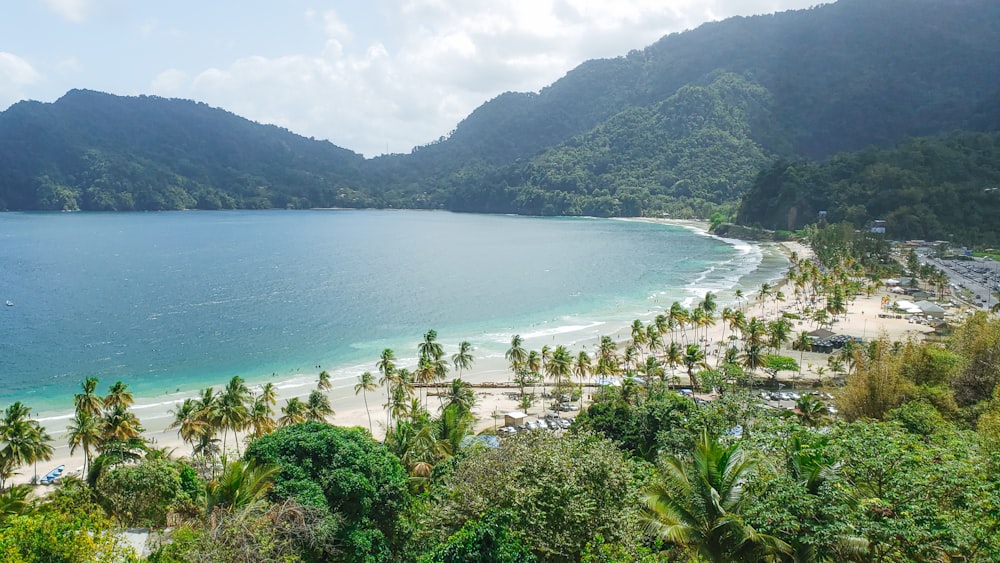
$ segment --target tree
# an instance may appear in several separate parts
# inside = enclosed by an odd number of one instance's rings
[[[460,380],[464,370],[472,369],[471,368],[474,362],[473,349],[472,345],[467,341],[462,341],[459,345],[459,349],[457,353],[452,356],[453,367],[459,372],[459,378]]]
[[[827,417],[827,406],[818,398],[814,395],[810,394],[803,394],[796,402],[797,414],[801,422],[807,426],[816,426],[822,422]]]
[[[103,400],[103,405],[105,409],[112,409],[118,407],[125,409],[130,408],[134,403],[134,398],[131,392],[127,390],[128,386],[121,381],[116,381],[109,389],[108,393]],[[85,394],[87,384],[85,381]]]
[[[103,399],[96,394],[96,390],[99,380],[95,377],[87,377],[81,385],[82,389],[82,393],[74,395],[74,404],[76,412],[86,412],[95,418],[100,418],[103,407]]]
[[[273,432],[276,427],[276,422],[273,417],[274,413],[272,406],[264,395],[254,397],[248,412],[248,423],[252,430],[252,435],[256,438]]]
[[[83,449],[84,459],[84,465],[83,474],[87,474],[89,469],[91,452],[98,444],[101,436],[100,425],[100,420],[89,412],[81,410],[77,411],[67,427],[68,434],[67,435],[70,451],[70,455],[74,455],[77,448],[79,447]]]
[[[327,418],[336,415],[330,404],[329,397],[318,390],[314,390],[309,394],[306,404],[305,414],[306,420],[321,422],[326,422]]]
[[[793,344],[793,349],[800,351],[799,376],[801,376],[804,356],[804,352],[811,350],[812,343],[812,339],[806,331],[801,331]]]
[[[209,421],[202,415],[204,414],[198,401],[187,397],[176,410],[167,411],[174,415],[174,419],[167,427],[168,430],[177,428],[178,432],[178,436],[186,443],[192,446],[205,435],[211,433],[212,429]]]
[[[223,433],[223,450],[226,451],[226,440],[229,429],[233,432],[237,453],[239,454],[238,432],[246,429],[249,417],[248,404],[251,399],[251,394],[243,379],[239,376],[233,376],[224,389],[218,404],[218,420],[219,426]]]
[[[367,402],[367,392],[373,392],[377,387],[373,374],[369,371],[365,371],[358,377],[358,381],[354,388],[355,395],[362,393],[367,415],[368,415],[370,431],[373,433],[373,428],[370,411]]]
[[[95,490],[101,502],[121,527],[162,527],[166,525],[167,515],[173,507],[175,501],[181,494],[181,481],[179,473],[172,463],[163,459],[147,460],[134,464],[117,466],[103,473],[98,480]]]
[[[562,345],[558,345],[554,351],[551,359],[546,366],[547,375],[555,381],[556,385],[557,391],[561,391],[569,379],[571,373],[572,363],[572,357],[566,347]]]
[[[779,371],[798,371],[800,368],[799,364],[791,357],[775,355],[768,355],[764,357],[763,366],[771,376],[772,381],[776,380]]]
[[[410,497],[407,491],[407,474],[396,457],[360,428],[344,428],[313,422],[308,422],[282,428],[257,440],[248,447],[244,459],[261,464],[275,464],[281,469],[275,477],[272,498],[279,500],[293,499],[306,506],[318,506],[326,508],[329,516],[343,518],[334,535],[344,551],[335,560],[372,562],[402,559],[400,551],[408,540],[408,533],[401,517],[409,507]]]
[[[778,539],[758,532],[744,521],[739,512],[744,502],[743,485],[755,469],[757,462],[743,453],[738,442],[727,446],[704,430],[698,440],[690,462],[672,455],[667,458],[660,479],[646,489],[647,508],[645,515],[649,533],[687,549],[708,561],[721,562],[738,561],[790,553],[789,545]]]
[[[275,478],[280,470],[280,466],[269,464],[262,464],[252,461],[235,460],[225,464],[223,471],[218,478],[206,483],[205,492],[206,512],[211,513],[216,510],[239,511],[264,498],[271,489]]]
[[[317,389],[321,391],[329,391],[332,389],[331,376],[325,369],[319,373],[317,384]]]
[[[524,365],[527,361],[528,357],[528,353],[523,346],[523,341],[520,335],[516,334],[512,336],[509,349],[505,353],[505,357],[509,363],[511,370],[515,376],[524,369]]]
[[[576,357],[573,364],[573,373],[579,378],[581,388],[584,384],[591,371],[591,361],[589,355],[583,350],[581,350]],[[581,389],[580,400],[582,408],[584,394]]]
[[[507,529],[522,540],[542,561],[577,561],[588,543],[599,534],[610,540],[635,547],[639,530],[635,514],[639,501],[630,462],[612,442],[590,433],[557,436],[551,433],[530,433],[512,436],[502,441],[499,448],[477,448],[464,455],[440,484],[440,494],[432,495],[435,504],[429,507],[430,532],[443,539],[453,535],[467,523],[481,520],[492,511],[509,511],[511,520]]]
[[[296,397],[293,397],[286,400],[286,405],[281,410],[283,414],[278,420],[279,426],[284,427],[304,422],[307,420],[306,412],[307,410],[306,404]]]
[[[695,389],[701,389],[696,375],[694,371],[696,367],[702,367],[708,369],[705,365],[705,354],[701,347],[696,344],[688,344],[682,360],[687,369],[687,372],[691,386]]]
[[[467,522],[445,542],[435,548],[433,552],[421,558],[419,563],[463,563],[473,561],[484,563],[533,563],[538,560],[510,528],[512,518],[509,514],[491,510],[479,520]]]

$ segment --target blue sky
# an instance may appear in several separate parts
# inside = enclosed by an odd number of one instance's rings
[[[271,123],[371,156],[387,152],[404,152],[448,134],[464,116],[486,101],[506,91],[538,91],[587,59],[619,56],[644,47],[666,34],[727,17],[805,8],[820,2],[816,0],[374,0],[363,1],[235,0],[11,0],[0,17],[0,111],[23,98],[51,102],[75,87],[126,95],[147,94],[198,100],[262,123]]]

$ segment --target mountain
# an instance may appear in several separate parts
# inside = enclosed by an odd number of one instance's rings
[[[534,214],[638,215],[668,212],[678,216],[705,216],[718,209],[735,211],[740,198],[773,162],[825,159],[842,152],[892,146],[908,138],[960,130],[987,131],[1000,127],[1000,4],[992,0],[842,0],[834,4],[773,15],[729,19],[665,37],[654,44],[618,58],[586,62],[538,93],[505,93],[477,108],[447,137],[406,154],[366,159],[349,151],[189,101],[145,97],[125,98],[75,90],[54,103],[21,102],[0,114],[0,209],[151,209],[239,207],[384,206]]]
[[[158,210],[162,209],[308,206],[311,201],[328,201],[339,193],[348,194],[358,184],[364,159],[359,155],[326,143],[310,140],[274,126],[260,125],[205,104],[146,96],[124,97],[74,89],[52,104],[19,102],[0,115],[0,209]]]

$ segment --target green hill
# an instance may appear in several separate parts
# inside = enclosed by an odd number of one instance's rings
[[[834,4],[773,15],[731,19],[668,36],[650,46],[613,59],[588,61],[537,93],[505,93],[482,105],[440,140],[407,153],[365,160],[355,153],[272,126],[260,125],[200,103],[151,97],[120,97],[74,90],[54,103],[19,102],[0,115],[0,209],[151,209],[320,206],[445,208],[462,211],[549,214],[706,216],[717,210],[734,211],[759,172],[779,160],[823,159],[842,152],[892,146],[909,138],[958,131],[988,131],[1000,127],[1000,4],[990,0],[842,0]],[[775,223],[744,214],[747,222]]]
[[[891,149],[875,149],[838,155],[823,162],[779,161],[762,171],[743,200],[738,217],[741,223],[773,229],[794,230],[818,221],[820,212],[824,211],[828,222],[849,222],[862,229],[874,220],[886,220],[887,236],[897,239],[955,240],[972,245],[997,246],[1000,241],[1000,132],[974,134],[968,133],[910,140]]]

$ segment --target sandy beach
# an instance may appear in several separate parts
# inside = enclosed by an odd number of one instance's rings
[[[476,387],[477,403],[475,410],[478,431],[503,426],[503,413],[520,409],[516,401],[508,397],[504,392],[517,390],[513,386],[508,389],[490,386],[510,382],[512,375],[503,357],[477,358],[471,370],[464,371],[461,378]],[[834,332],[868,339],[885,333],[892,340],[921,337],[932,329],[928,326],[910,323],[905,319],[879,318],[884,290],[871,296],[860,296],[850,304],[847,314],[837,319],[831,327]],[[375,438],[384,437],[386,391],[381,388],[367,395],[368,410],[363,395],[354,393],[354,380],[339,380],[329,395],[336,414],[329,420],[335,425],[369,427],[369,411]],[[136,410],[146,429],[145,435],[156,448],[174,448],[176,456],[187,455],[190,450],[179,438],[175,430],[165,430],[172,418],[167,412],[173,407],[161,401],[157,406]],[[756,293],[747,293],[740,303],[718,303],[719,310],[726,306],[742,308],[747,318],[755,316],[768,320],[775,319],[785,311],[798,313],[807,305],[803,302],[796,302],[793,293],[785,287],[786,301],[778,302],[773,299],[759,300]],[[65,438],[65,424],[69,421],[49,420],[42,423],[53,436],[54,458],[38,465],[39,476],[58,465],[64,465],[67,475],[82,470],[83,456],[80,450],[71,456]],[[305,397],[311,392],[318,374],[297,375],[291,382],[279,382],[279,408],[291,396]],[[806,352],[803,357],[802,380],[809,381],[832,375],[826,367],[828,354]],[[716,324],[708,329],[705,341],[708,345],[710,366],[721,351],[720,342],[732,331],[717,319]],[[581,348],[593,357],[598,339],[570,343],[558,341],[558,336],[553,336],[550,346],[565,344],[574,357]],[[811,256],[809,248],[796,242],[784,242],[778,246],[787,254],[795,253],[800,258]],[[650,219],[654,221],[703,231],[708,227],[704,222]],[[608,334],[619,341],[619,351],[624,349],[627,327],[608,327]],[[22,468],[12,482],[29,482],[35,473],[31,466]],[[795,321],[793,335],[818,328],[810,321]],[[531,420],[544,415],[544,406],[538,400],[528,413]],[[781,353],[799,359],[800,354],[788,345]],[[437,412],[437,402],[432,394],[428,402],[431,412]],[[376,358],[372,358],[371,365],[367,369],[377,375]],[[455,351],[445,347],[445,354],[449,359]],[[794,374],[781,373],[780,377],[790,379]],[[682,367],[675,372],[685,379]],[[401,363],[399,367],[413,368]],[[451,372],[448,379],[458,375]]]

